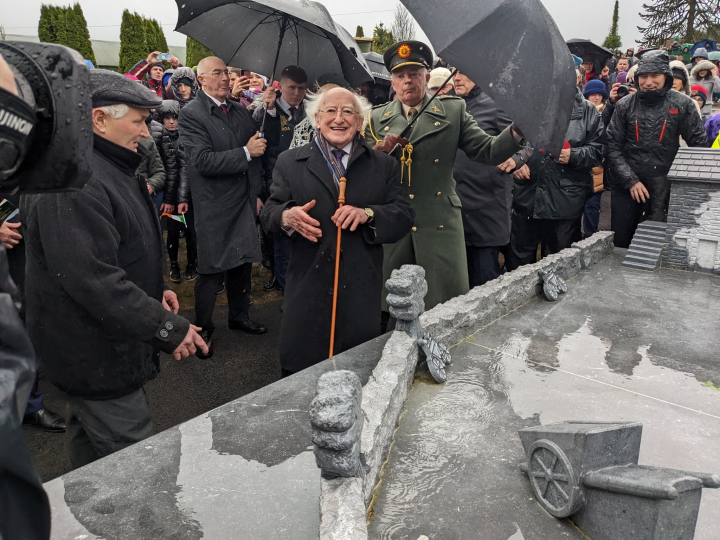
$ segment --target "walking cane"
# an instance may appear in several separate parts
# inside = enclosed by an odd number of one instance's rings
[[[331,322],[331,332],[330,339],[329,358],[333,358],[333,364],[335,370],[336,368],[334,357],[334,346],[336,321],[337,303],[339,279],[340,260],[341,248],[341,234],[342,228],[338,226],[336,248],[335,268],[333,294],[333,298]],[[346,177],[342,176],[339,181],[339,194],[338,201],[339,207],[343,207],[345,202]]]

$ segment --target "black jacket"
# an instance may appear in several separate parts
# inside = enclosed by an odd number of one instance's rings
[[[466,245],[481,247],[494,247],[506,245],[510,239],[510,208],[513,184],[512,176],[499,171],[493,166],[472,162],[462,150],[457,151],[453,175],[456,182],[456,192],[462,201],[462,215]],[[491,98],[481,91],[479,87],[475,87],[465,99],[468,112],[485,132],[496,137],[506,128],[513,122],[505,113],[497,108]]]
[[[294,373],[328,358],[337,229],[330,219],[338,207],[338,193],[327,165],[315,142],[280,154],[274,171],[270,197],[263,208],[261,218],[265,231],[277,234],[286,234],[281,228],[281,214],[287,208],[317,200],[316,205],[308,213],[320,222],[322,236],[316,244],[296,233],[292,235],[279,348],[281,366]],[[371,207],[375,214],[373,228],[363,224],[355,231],[343,230],[340,270],[335,354],[339,353],[380,335],[381,301],[383,282],[383,244],[396,242],[409,233],[414,221],[414,211],[403,195],[398,162],[388,155],[373,151],[362,139],[347,165],[347,204],[360,208]]]
[[[706,145],[706,135],[703,124],[694,102],[686,95],[671,89],[673,78],[668,65],[669,77],[661,99],[654,103],[643,97],[643,91],[629,95],[617,102],[607,131],[608,155],[614,184],[621,189],[628,189],[643,178],[649,178],[666,176],[679,149],[679,136],[691,147],[701,147]],[[661,70],[662,66],[647,68]]]
[[[92,163],[93,174],[85,186],[78,191],[22,196],[21,212],[24,217],[27,254],[27,280],[26,293],[28,330],[47,377],[58,387],[69,394],[92,399],[111,399],[131,393],[155,377],[159,370],[158,349],[170,353],[181,343],[190,326],[187,320],[164,309],[161,303],[164,288],[163,273],[163,244],[157,214],[146,187],[134,174],[140,160],[137,154],[95,135]]]
[[[182,202],[189,202],[189,185],[187,179],[184,149],[179,136],[179,130],[170,131],[163,126],[162,131],[159,148],[165,169],[166,175],[163,202],[174,206]]]
[[[248,161],[244,147],[259,128],[247,109],[231,101],[227,102],[228,112],[227,116],[203,91],[199,91],[196,98],[182,108],[179,118],[180,139],[186,152],[187,173],[192,194],[198,250],[198,272],[205,274],[217,273],[237,267],[244,263],[259,262],[261,258],[260,246],[255,222],[256,208],[256,196],[260,191],[262,167],[259,157]]]
[[[582,214],[586,200],[593,194],[592,168],[601,165],[603,157],[603,123],[595,107],[577,91],[570,122],[565,138],[572,148],[569,163],[565,165],[560,164],[550,157],[535,150],[528,163],[532,177],[527,181],[515,181],[513,201],[513,210],[521,216],[555,220],[577,218]]]

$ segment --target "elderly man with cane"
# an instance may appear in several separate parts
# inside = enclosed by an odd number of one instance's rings
[[[399,164],[389,156],[373,151],[361,136],[370,106],[366,100],[343,88],[333,88],[311,99],[306,108],[308,116],[317,132],[313,143],[281,153],[274,170],[271,194],[262,211],[261,220],[267,231],[290,236],[292,242],[287,277],[285,309],[280,338],[280,358],[284,377],[315,364],[333,354],[352,348],[380,334],[383,254],[382,244],[397,242],[409,232],[413,224],[414,212],[402,194]],[[337,324],[335,335],[331,335],[331,321],[333,317],[333,292],[337,292]],[[337,236],[341,233],[342,244],[339,261]],[[335,345],[331,352],[328,347],[333,336]]]

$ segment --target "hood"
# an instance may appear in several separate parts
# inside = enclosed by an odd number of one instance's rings
[[[671,62],[670,63],[670,67],[674,77],[682,79],[684,82],[683,90],[685,94],[690,95],[689,75],[688,71],[683,62],[676,60]]]
[[[692,56],[692,58],[701,58],[708,59],[708,53],[706,49],[701,47],[697,48]]]
[[[654,50],[648,52],[642,56],[637,65],[638,66],[634,76],[635,85],[637,86],[640,75],[652,73],[660,73],[666,75],[666,80],[664,88],[668,89],[672,88],[673,79],[674,77],[669,62],[669,58],[667,52],[662,50]]]
[[[162,120],[163,117],[168,114],[172,114],[179,117],[180,111],[180,104],[175,100],[163,100],[160,106],[157,111],[158,120]]]
[[[707,80],[712,79],[712,70],[716,67],[713,63],[708,60],[703,60],[699,62],[692,68],[691,75],[694,79],[698,79],[697,75],[699,71],[705,70],[709,71],[705,78]]]
[[[181,108],[186,104],[194,99],[197,92],[197,80],[195,72],[190,67],[179,67],[173,72],[171,79],[171,84],[174,99],[178,102]],[[177,88],[179,81],[183,78],[188,78],[193,82],[193,86],[190,97],[187,100],[182,98]]]

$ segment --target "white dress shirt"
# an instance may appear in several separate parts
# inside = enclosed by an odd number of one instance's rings
[[[219,107],[224,104],[227,108],[227,101],[226,99],[221,102],[212,96],[206,93],[205,95],[211,99],[215,104],[215,105]],[[249,163],[252,159],[250,153],[246,146],[243,147],[243,148],[246,154],[247,160]]]

